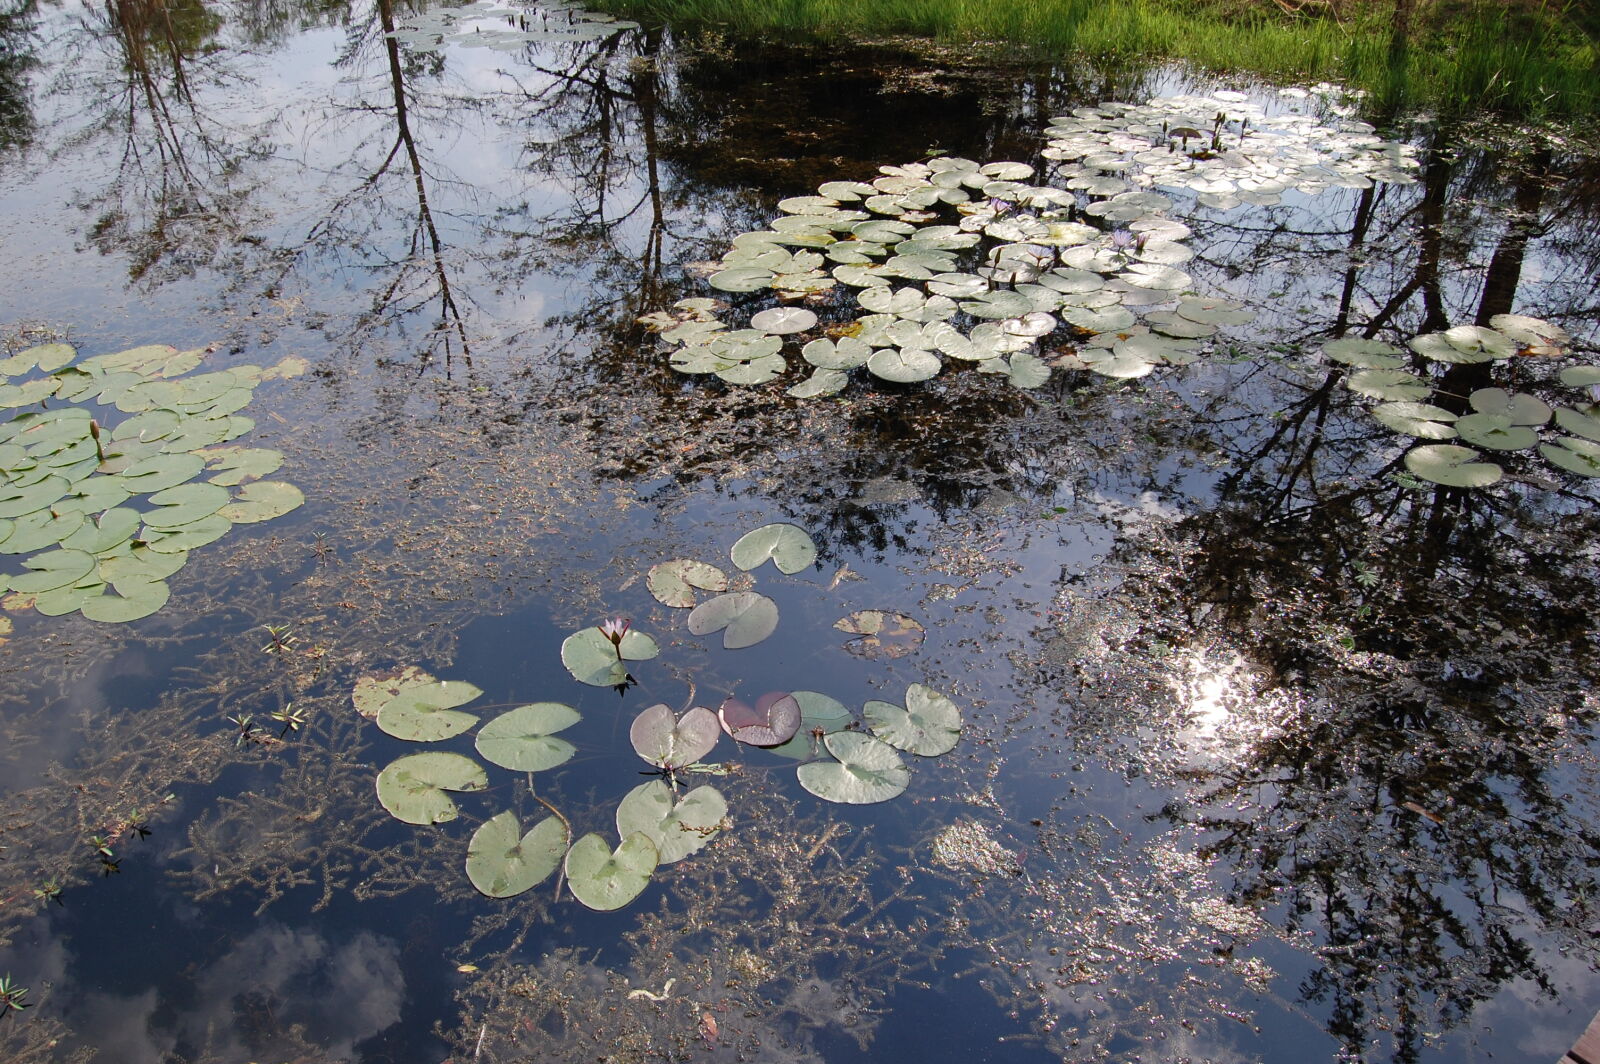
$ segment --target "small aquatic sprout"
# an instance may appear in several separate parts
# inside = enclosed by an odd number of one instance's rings
[[[147,817],[139,809],[134,809],[129,812],[124,829],[128,833],[140,839],[148,838],[151,833]]]
[[[259,626],[269,633],[269,641],[260,648],[263,653],[281,654],[291,651],[299,638],[291,634],[292,625],[279,625],[266,624]]]
[[[235,739],[235,746],[240,746],[247,740],[253,738],[256,727],[253,714],[241,714],[237,716],[230,716],[225,719],[237,727],[237,733]]]
[[[268,715],[274,720],[283,725],[279,738],[283,738],[290,730],[298,730],[306,721],[305,711],[294,708],[294,703],[290,702],[281,708],[273,711]]]
[[[94,835],[89,837],[87,841],[96,854],[109,860],[115,856],[109,839],[100,835]]]
[[[600,625],[599,630],[620,651],[621,642],[631,626],[631,620],[626,618],[614,618]]]
[[[27,988],[16,985],[11,978],[10,973],[0,977],[0,1014],[7,1014],[12,1011],[20,1011],[28,1007],[22,1000],[29,992]]]
[[[323,531],[312,532],[312,552],[319,564],[325,564],[332,558],[334,553],[331,545],[328,541],[328,534]]]
[[[49,880],[42,887],[36,888],[32,891],[33,897],[41,903],[53,902],[60,906],[65,906],[62,897],[62,888],[56,880]]]

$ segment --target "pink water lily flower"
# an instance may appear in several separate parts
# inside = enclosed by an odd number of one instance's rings
[[[614,618],[600,625],[598,630],[616,646],[620,648],[620,644],[631,625],[631,620],[624,618]]]

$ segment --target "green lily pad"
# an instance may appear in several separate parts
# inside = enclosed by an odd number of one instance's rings
[[[736,566],[745,571],[754,570],[770,559],[781,572],[792,575],[811,567],[815,562],[817,554],[815,544],[807,533],[796,525],[781,522],[764,525],[748,532],[735,542],[730,552],[731,559]]]
[[[60,543],[78,531],[88,520],[82,512],[70,511],[57,514],[46,509],[22,515],[11,522],[10,533],[0,541],[0,554],[26,554]]]
[[[206,460],[207,482],[225,486],[233,486],[268,475],[280,468],[284,459],[282,452],[265,448],[219,447],[198,452]]]
[[[1032,389],[1040,387],[1047,383],[1050,376],[1050,367],[1031,352],[1019,352],[1009,357],[1008,381],[1012,386],[1023,389]]]
[[[71,482],[63,477],[51,474],[33,483],[24,486],[10,485],[0,485],[0,518],[19,518],[46,509],[64,497],[72,488]]]
[[[623,838],[617,849],[613,852],[604,838],[596,833],[587,834],[573,844],[565,858],[565,872],[569,888],[577,900],[589,908],[601,911],[611,911],[626,905],[643,892],[659,862],[659,854],[653,841],[645,833],[637,831]]]
[[[1407,372],[1395,369],[1365,369],[1353,373],[1346,382],[1348,388],[1368,397],[1382,400],[1411,401],[1421,401],[1434,392],[1432,385],[1421,378]]]
[[[138,511],[128,507],[117,507],[104,511],[98,519],[87,521],[74,533],[62,541],[62,547],[85,551],[91,554],[101,554],[133,538],[142,522],[142,516]]]
[[[1538,441],[1537,433],[1531,427],[1514,425],[1509,417],[1498,414],[1474,413],[1460,418],[1453,424],[1461,440],[1474,446],[1495,450],[1519,450],[1533,447]]]
[[[46,374],[51,373],[69,364],[76,356],[76,351],[70,344],[55,342],[30,347],[10,357],[0,361],[0,376],[17,376],[37,369]]]
[[[79,611],[88,600],[103,595],[107,586],[102,582],[92,579],[37,594],[34,598],[34,610],[42,616],[62,616]]]
[[[187,552],[166,553],[156,552],[145,546],[134,546],[129,550],[101,560],[99,564],[99,574],[101,579],[120,588],[125,584],[137,584],[164,580],[183,568],[187,561]]]
[[[388,734],[406,740],[425,742],[439,741],[463,733],[478,722],[476,715],[454,709],[480,696],[484,692],[472,684],[460,681],[437,681],[430,684],[410,686],[380,706],[376,719],[379,728]]]
[[[149,527],[160,530],[176,528],[216,514],[229,502],[227,489],[217,485],[202,483],[188,483],[162,490],[150,496],[149,501],[156,507],[145,514],[145,522]]]
[[[1219,299],[1206,299],[1195,298],[1181,300],[1176,310],[1177,314],[1192,321],[1218,326],[1247,324],[1255,319],[1255,313],[1245,309],[1238,304]]]
[[[1559,349],[1571,342],[1571,335],[1562,327],[1538,318],[1514,314],[1498,314],[1490,318],[1488,326],[1520,345],[1532,348]]]
[[[787,368],[787,362],[781,354],[770,353],[752,358],[735,360],[730,364],[715,370],[717,376],[730,384],[745,385],[756,385],[768,383],[783,374]]]
[[[697,560],[680,559],[653,565],[647,574],[646,585],[652,596],[664,605],[675,608],[693,607],[696,600],[694,589],[716,592],[726,591],[728,585],[726,573],[714,566]]]
[[[886,347],[873,351],[866,364],[869,371],[881,379],[896,383],[914,383],[930,379],[938,374],[943,365],[938,357],[927,349]]]
[[[802,349],[802,357],[813,366],[823,369],[843,371],[864,365],[873,351],[868,344],[855,337],[842,337],[836,340],[819,339],[808,342]]]
[[[1370,412],[1379,421],[1391,430],[1415,437],[1434,440],[1445,440],[1454,438],[1457,432],[1452,424],[1456,419],[1457,415],[1447,410],[1430,404],[1411,402],[1389,402],[1373,407]]]
[[[581,682],[595,686],[614,687],[627,681],[628,671],[624,661],[650,660],[659,654],[659,647],[653,638],[630,628],[623,636],[619,647],[596,626],[569,635],[563,642],[560,653],[562,662],[571,674]]]
[[[712,274],[706,282],[718,290],[737,293],[754,292],[769,286],[774,276],[773,271],[757,267],[734,267]]]
[[[20,385],[0,384],[0,409],[13,409],[33,405],[57,393],[60,381],[50,376],[25,382]]]
[[[1474,391],[1469,397],[1469,404],[1479,413],[1503,416],[1513,425],[1519,426],[1538,427],[1545,425],[1551,418],[1551,408],[1536,397],[1523,393],[1512,393],[1500,388],[1485,388]]]
[[[364,674],[355,681],[352,690],[352,703],[359,714],[366,719],[375,720],[383,706],[406,688],[439,683],[434,677],[413,666],[409,666],[390,672]]]
[[[1555,419],[1557,426],[1566,431],[1591,440],[1600,441],[1600,418],[1571,407],[1560,407],[1555,412]]]
[[[469,758],[452,752],[425,752],[401,757],[384,768],[377,777],[376,788],[380,803],[396,818],[408,823],[423,825],[448,822],[459,817],[459,810],[447,792],[473,792],[487,789],[488,779],[484,769]]]
[[[817,756],[822,740],[815,734],[819,729],[823,735],[842,731],[852,724],[856,718],[850,710],[831,696],[811,691],[795,691],[790,695],[801,707],[801,721],[796,734],[788,741],[778,746],[770,748],[770,752],[796,760],[807,760]]]
[[[815,326],[818,320],[815,313],[804,308],[792,307],[774,307],[753,315],[750,320],[750,327],[772,335],[784,335],[802,332]]]
[[[143,618],[160,610],[170,598],[170,587],[164,580],[130,581],[117,585],[115,594],[106,592],[86,597],[78,609],[85,618],[103,623],[123,623]]]
[[[1559,381],[1563,386],[1578,388],[1588,388],[1600,383],[1600,365],[1579,365],[1563,368],[1559,375]]]
[[[508,898],[521,894],[546,879],[560,867],[568,848],[569,834],[565,825],[556,816],[549,816],[540,821],[524,835],[515,812],[507,810],[484,822],[474,833],[468,845],[466,870],[469,880],[481,893],[494,898]]]
[[[675,803],[672,789],[660,779],[646,782],[631,790],[621,801],[616,812],[616,825],[620,837],[626,838],[635,833],[643,833],[655,845],[660,865],[667,865],[686,858],[704,847],[717,835],[728,813],[726,799],[713,787],[704,784],[691,790]]]
[[[205,466],[204,459],[192,453],[160,453],[134,463],[116,476],[123,487],[133,494],[145,494],[154,493],[186,483],[199,473]]]
[[[232,501],[221,507],[216,512],[233,523],[251,523],[269,520],[290,512],[304,503],[305,497],[299,488],[289,483],[276,481],[256,481],[242,485]]]
[[[912,684],[907,691],[905,707],[877,700],[867,702],[863,710],[864,718],[877,736],[898,749],[922,756],[938,756],[954,748],[962,729],[962,721],[959,709],[948,697],[921,684]]]
[[[752,591],[743,591],[719,595],[696,606],[688,617],[687,626],[692,634],[703,635],[723,631],[723,645],[725,649],[742,649],[763,641],[775,631],[779,618],[777,606],[770,598]]]
[[[909,785],[910,773],[896,750],[880,739],[854,731],[840,731],[825,736],[822,743],[836,760],[802,764],[796,769],[799,782],[807,791],[824,800],[846,804],[873,804],[891,799],[903,793]]]
[[[785,391],[788,396],[799,399],[807,399],[818,398],[836,394],[844,389],[849,384],[849,376],[845,371],[829,369],[816,369],[809,377]]]
[[[1324,355],[1331,360],[1357,368],[1372,369],[1399,369],[1406,365],[1399,348],[1383,341],[1353,337],[1346,337],[1324,343],[1322,350]]]
[[[175,528],[160,531],[147,529],[144,536],[145,541],[150,550],[157,553],[183,553],[206,545],[219,539],[232,528],[232,523],[219,513]]]
[[[96,570],[97,560],[94,555],[81,550],[60,548],[35,554],[22,563],[30,572],[10,577],[10,588],[18,592],[35,594],[74,584]]]
[[[1540,452],[1547,460],[1571,472],[1590,477],[1600,477],[1600,443],[1590,440],[1573,437],[1561,437],[1555,443],[1540,445]]]
[[[1486,487],[1498,482],[1504,473],[1500,466],[1476,461],[1480,456],[1478,452],[1463,446],[1448,444],[1427,444],[1415,447],[1404,455],[1405,465],[1414,475],[1441,485],[1460,487]]]
[[[573,744],[553,735],[578,722],[580,714],[571,707],[560,703],[542,702],[517,707],[491,721],[481,729],[476,739],[476,750],[487,760],[504,768],[526,772],[546,771],[568,761],[577,752]]]

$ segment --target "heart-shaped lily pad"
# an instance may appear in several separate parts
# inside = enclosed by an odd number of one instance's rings
[[[356,679],[352,689],[352,702],[358,713],[366,719],[375,720],[382,707],[407,688],[439,683],[434,677],[414,666],[408,666],[391,672],[366,674]]]
[[[787,742],[795,736],[800,725],[802,713],[798,701],[786,692],[770,692],[761,696],[753,706],[733,697],[726,698],[719,708],[717,716],[723,730],[738,742],[759,747],[774,747]]]
[[[521,894],[549,877],[561,864],[568,847],[569,836],[566,826],[555,816],[545,817],[524,835],[514,812],[507,810],[484,822],[473,835],[468,845],[466,871],[469,879],[479,891],[490,897],[507,898]]]
[[[812,566],[817,556],[815,544],[807,533],[796,525],[785,523],[771,523],[752,530],[735,542],[730,552],[733,563],[741,569],[748,571],[756,569],[770,559],[781,572],[792,575]]]
[[[718,833],[728,813],[727,801],[714,787],[703,785],[690,791],[675,803],[671,788],[663,781],[658,779],[646,782],[630,791],[619,804],[616,814],[618,835],[625,838],[636,832],[646,835],[655,844],[660,865],[674,863],[700,850]]]
[[[554,735],[576,723],[581,715],[571,707],[560,703],[542,702],[517,707],[497,717],[482,728],[475,741],[476,750],[487,760],[502,767],[523,772],[545,771],[568,761],[577,752],[573,744]]]
[[[278,481],[256,481],[242,485],[232,501],[216,511],[234,523],[251,523],[269,520],[289,512],[303,504],[306,498],[299,488],[289,483]]]
[[[170,586],[163,580],[129,581],[117,584],[115,595],[102,587],[99,592],[86,597],[78,608],[84,617],[102,623],[124,623],[148,616],[162,608],[170,598]]]
[[[724,649],[738,649],[751,646],[764,640],[776,629],[779,618],[777,606],[770,598],[752,591],[744,591],[719,595],[696,606],[689,616],[687,623],[690,632],[696,635],[705,635],[721,630],[723,634]]]
[[[376,718],[379,728],[388,734],[407,740],[428,742],[439,741],[463,733],[478,722],[477,716],[454,709],[482,695],[482,690],[472,684],[460,681],[436,681],[432,683],[409,686],[380,705]]]
[[[647,589],[662,604],[676,608],[692,607],[696,600],[693,589],[720,592],[727,591],[727,575],[715,566],[695,560],[679,559],[651,566],[646,578]]]
[[[482,766],[461,754],[445,752],[428,752],[401,757],[379,772],[376,784],[378,798],[385,808],[398,819],[413,824],[435,824],[457,819],[459,811],[447,792],[468,792],[484,790],[489,784]]]
[[[629,903],[644,890],[659,862],[659,855],[654,843],[646,833],[635,831],[624,838],[614,852],[603,837],[596,833],[587,834],[576,841],[566,855],[565,872],[569,888],[578,901],[590,908],[600,911],[612,911]]]
[[[1600,477],[1600,443],[1591,440],[1574,437],[1561,437],[1555,443],[1540,445],[1540,452],[1547,460],[1571,472],[1590,477]]]
[[[655,704],[641,712],[630,727],[630,740],[636,752],[645,760],[658,768],[677,770],[700,760],[714,748],[720,736],[720,725],[715,714],[703,707],[690,708],[680,720],[666,704]]]
[[[1435,440],[1445,440],[1455,438],[1456,432],[1452,424],[1458,416],[1452,412],[1430,404],[1402,401],[1385,403],[1372,408],[1371,413],[1382,424],[1394,431],[1420,438]]]
[[[1404,455],[1405,466],[1416,476],[1442,485],[1460,487],[1486,487],[1498,482],[1503,474],[1502,468],[1494,464],[1475,461],[1480,457],[1478,452],[1463,446],[1448,444],[1428,444],[1415,447]]]
[[[1461,440],[1474,446],[1495,450],[1519,450],[1533,447],[1539,440],[1534,428],[1513,424],[1510,418],[1500,414],[1475,413],[1458,418],[1453,425]]]
[[[910,782],[910,772],[895,749],[875,737],[852,731],[841,731],[826,736],[823,741],[825,747],[836,760],[801,764],[797,770],[798,780],[807,791],[824,800],[846,804],[872,804],[892,799],[905,791]]]
[[[957,744],[962,726],[960,710],[948,697],[921,684],[912,684],[907,690],[905,707],[877,700],[867,702],[862,713],[875,734],[893,747],[922,756],[937,756],[947,752]]]
[[[582,683],[604,687],[616,686],[627,681],[628,671],[624,662],[652,659],[659,654],[659,648],[654,639],[636,630],[627,630],[618,646],[596,626],[575,633],[565,639],[560,652],[562,662],[571,674]]]

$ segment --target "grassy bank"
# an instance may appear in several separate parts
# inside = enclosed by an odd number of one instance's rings
[[[1278,79],[1338,80],[1399,104],[1450,111],[1490,109],[1522,117],[1584,117],[1600,111],[1600,16],[1588,4],[1557,5],[1531,0],[1329,0],[1227,0],[598,0],[595,6],[632,17],[678,24],[715,24],[731,32],[820,40],[913,34],[947,43],[991,42],[1050,56],[1078,54],[1119,59],[1180,59],[1214,70],[1251,72]]]

